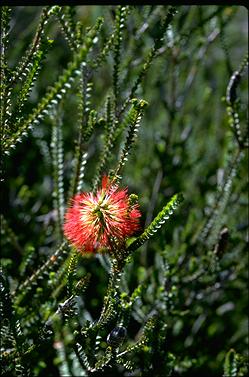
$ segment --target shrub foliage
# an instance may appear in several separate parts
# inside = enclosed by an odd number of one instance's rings
[[[1,309],[1,357],[2,375],[27,376],[98,376],[245,376],[248,371],[247,354],[248,342],[246,310],[248,306],[247,295],[248,198],[247,194],[248,132],[246,125],[247,84],[246,8],[238,6],[168,6],[160,5],[74,6],[1,6],[1,87],[0,98],[1,142]],[[79,254],[65,238],[63,232],[64,214],[74,195],[84,191],[97,192],[104,174],[121,186],[128,186],[131,201],[140,203],[142,230],[129,239],[114,257],[107,252],[88,256]]]

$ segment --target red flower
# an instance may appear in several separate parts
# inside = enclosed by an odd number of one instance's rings
[[[107,177],[102,178],[102,186],[95,195],[91,193],[84,192],[75,196],[72,201],[72,206],[67,211],[65,215],[64,234],[79,251],[86,252],[92,252],[97,251],[102,248],[108,248],[112,249],[123,244],[126,238],[130,236],[139,229],[139,218],[141,214],[138,208],[138,204],[131,204],[127,192],[127,188],[121,189],[107,178]]]

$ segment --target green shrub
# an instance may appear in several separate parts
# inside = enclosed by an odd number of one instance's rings
[[[166,6],[156,5],[130,6],[44,6],[1,7],[1,206],[1,357],[2,375],[47,376],[245,376],[248,371],[248,331],[246,311],[248,307],[248,258],[246,254],[248,218],[247,170],[248,166],[248,138],[246,126],[247,83],[246,70],[248,65],[245,8],[240,6]],[[141,229],[127,238],[108,229],[100,207],[93,209],[109,239],[100,249],[97,244],[95,252],[83,253],[73,246],[63,232],[64,217],[74,195],[87,192],[97,195],[103,175],[122,189],[128,185],[127,208],[141,208]]]

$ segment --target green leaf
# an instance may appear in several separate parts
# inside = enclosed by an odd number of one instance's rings
[[[236,358],[236,352],[232,349],[230,349],[227,353],[225,359],[224,368],[224,372],[223,376],[226,377],[236,377],[238,368]]]
[[[183,200],[183,195],[180,193],[174,195],[169,202],[156,217],[152,222],[140,236],[128,247],[128,251],[133,251],[135,250],[142,245],[153,236],[155,235],[155,234],[174,212],[179,205]]]

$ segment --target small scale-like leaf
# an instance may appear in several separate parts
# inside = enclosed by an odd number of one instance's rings
[[[133,251],[135,250],[142,245],[153,236],[157,232],[170,216],[183,200],[183,196],[180,192],[179,194],[174,195],[170,201],[162,210],[156,217],[152,222],[140,236],[133,242],[129,245],[128,249],[129,251]]]

